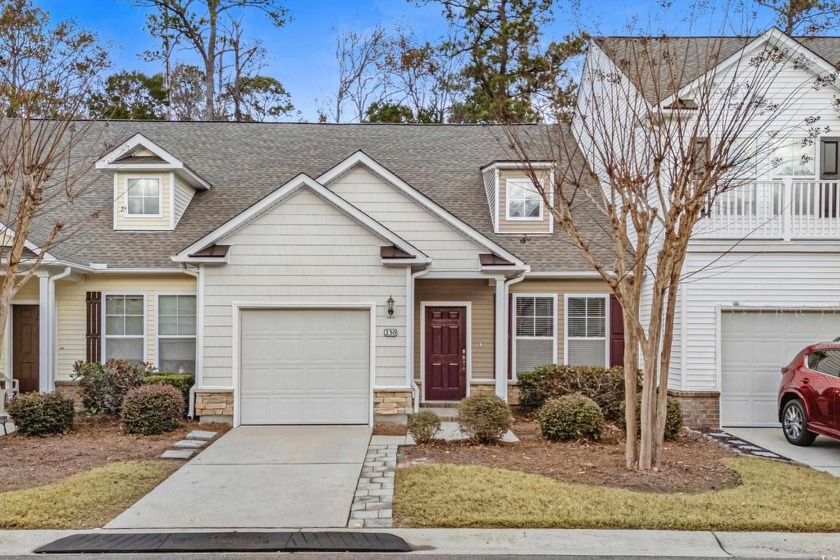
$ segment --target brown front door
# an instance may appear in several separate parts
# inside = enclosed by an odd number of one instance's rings
[[[13,305],[12,324],[12,372],[13,378],[18,380],[20,393],[39,391],[39,305]]]
[[[425,318],[425,399],[431,401],[457,401],[465,398],[467,385],[466,374],[467,355],[466,324],[466,307],[427,307]]]

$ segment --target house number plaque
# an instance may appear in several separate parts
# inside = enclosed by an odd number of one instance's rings
[[[384,329],[384,336],[387,337],[397,337],[398,335],[398,330],[393,328],[388,328]]]

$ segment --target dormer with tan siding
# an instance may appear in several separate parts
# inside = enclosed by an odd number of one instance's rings
[[[481,169],[495,234],[553,234],[553,221],[541,193],[545,193],[553,204],[553,186],[552,164],[548,162],[495,162]],[[539,180],[539,189],[532,181],[527,165],[531,166],[537,173]]]
[[[197,190],[207,190],[211,185],[195,173],[189,167],[162,148],[138,133],[122,145],[107,154],[96,163],[96,169],[112,170],[114,175],[114,229],[128,231],[159,231],[174,230]]]

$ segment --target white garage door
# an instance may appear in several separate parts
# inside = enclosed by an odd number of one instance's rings
[[[344,309],[266,309],[262,310],[243,310],[241,315],[240,390],[241,424],[368,424],[370,411],[370,312],[366,310]]]
[[[832,340],[840,335],[840,313],[805,311],[782,311],[744,312],[722,312],[721,369],[721,425],[726,426],[779,426],[776,407],[777,393],[781,380],[781,368],[788,364],[803,347],[811,343]]]

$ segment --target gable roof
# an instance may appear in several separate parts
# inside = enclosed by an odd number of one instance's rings
[[[503,129],[497,126],[465,125],[341,124],[111,121],[91,123],[90,131],[80,139],[79,154],[85,154],[91,170],[84,190],[73,203],[72,211],[78,215],[97,214],[85,221],[84,228],[50,250],[52,255],[63,262],[86,267],[93,263],[107,264],[108,269],[178,269],[170,258],[303,173],[317,178],[359,150],[466,225],[527,264],[534,271],[586,271],[591,270],[564,233],[545,235],[494,234],[480,168],[494,161],[509,161],[513,157]],[[190,165],[191,169],[212,184],[211,190],[198,190],[176,226],[175,231],[114,231],[113,226],[113,178],[111,170],[94,168],[105,146],[114,146],[137,133]],[[581,205],[579,212],[591,245],[604,263],[612,262],[605,217],[596,209]],[[51,216],[48,212],[32,229],[29,237],[36,243],[46,236]],[[522,130],[542,135],[542,126],[525,124]],[[571,134],[565,125],[554,133]],[[67,209],[56,209],[53,216],[63,216]]]
[[[526,270],[528,266],[513,254],[467,224],[408,184],[399,177],[371,158],[361,150],[355,153],[318,177],[318,182],[324,185],[328,185],[359,165],[363,166],[417,203],[442,221],[459,232],[472,241],[506,260],[511,261],[510,265]]]
[[[290,198],[302,189],[309,189],[319,197],[364,227],[369,231],[421,263],[427,263],[431,261],[427,255],[357,208],[310,177],[302,173],[271,194],[245,210],[175,255],[172,259],[177,262],[187,262],[207,258],[207,250],[221,240],[230,236]]]
[[[715,67],[735,57],[742,50],[767,38],[779,41],[783,37],[819,58],[829,67],[840,63],[840,37],[790,37],[774,28],[757,37],[597,37],[592,40],[603,53],[619,68],[650,103],[665,102],[677,92],[698,79]],[[673,61],[672,65],[661,61]]]

